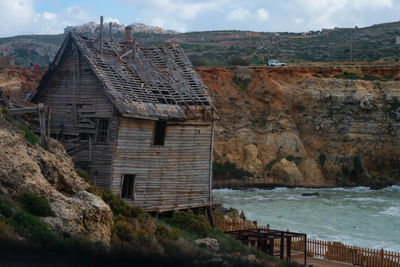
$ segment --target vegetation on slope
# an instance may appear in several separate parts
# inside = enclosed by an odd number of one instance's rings
[[[316,62],[349,61],[358,62],[383,61],[398,61],[400,52],[400,46],[395,44],[395,37],[399,35],[399,22],[393,22],[362,28],[337,28],[330,30],[308,32],[305,36],[301,33],[279,32],[281,33],[239,31],[223,31],[191,32],[179,34],[155,34],[135,33],[134,38],[143,46],[153,46],[161,44],[166,41],[176,41],[181,45],[195,65],[206,65],[213,66],[230,65],[265,64],[268,59],[280,59],[290,62],[300,62],[309,61]],[[11,55],[15,57],[16,64],[28,67],[31,62],[37,63],[41,66],[47,66],[48,62],[53,58],[65,35],[35,35],[0,38],[0,55],[12,51]],[[118,33],[113,36],[116,40],[120,41],[124,39],[124,33]],[[241,58],[241,62],[236,60]],[[51,51],[50,55],[47,51]]]

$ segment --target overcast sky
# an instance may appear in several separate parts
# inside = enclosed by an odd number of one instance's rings
[[[0,0],[0,37],[27,34],[49,34],[62,33],[64,28],[69,25],[77,25],[92,21],[98,21],[100,15],[104,15],[107,21],[113,20],[123,24],[129,24],[133,22],[139,22],[150,25],[154,25],[183,32],[192,31],[223,30],[280,31],[289,31],[300,32],[325,28],[342,27],[362,27],[380,23],[396,21],[400,21],[400,0],[202,0],[82,0]]]

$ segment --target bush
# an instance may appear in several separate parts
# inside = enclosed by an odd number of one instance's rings
[[[361,161],[359,157],[357,156],[356,155],[353,159],[353,166],[356,171],[356,172],[360,173],[363,172],[363,169]]]
[[[11,240],[13,239],[13,235],[10,229],[7,224],[3,221],[0,221],[0,240]]]
[[[249,172],[241,168],[237,168],[235,163],[232,163],[228,161],[226,161],[226,162],[222,164],[217,162],[213,162],[213,174],[216,175],[231,175],[236,178],[251,177],[253,177],[253,175]]]
[[[170,231],[168,228],[160,224],[157,224],[156,227],[156,231],[155,233],[158,240],[177,240],[179,236],[178,235],[177,231],[175,230]]]
[[[324,166],[326,159],[326,155],[322,153],[319,155],[319,162],[321,167]]]
[[[39,143],[39,139],[31,130],[31,129],[24,125],[20,126],[20,128],[22,131],[27,142],[28,141],[30,144],[35,145]]]
[[[191,59],[191,62],[193,66],[206,66],[207,64],[206,60],[204,59],[198,58],[194,58],[196,59]]]
[[[239,86],[242,92],[246,89],[251,80],[249,78],[245,78],[243,79],[237,76],[234,76],[233,81],[233,82]]]
[[[89,190],[102,198],[110,207],[115,217],[119,215],[130,218],[130,217],[137,218],[145,214],[143,210],[141,208],[137,207],[131,207],[126,204],[119,196],[117,196],[107,189],[100,189],[96,187],[92,186]]]
[[[0,214],[1,214],[5,217],[7,218],[12,216],[13,213],[12,210],[11,206],[10,206],[6,204],[0,203]]]
[[[132,226],[127,222],[122,220],[120,220],[113,225],[112,230],[113,235],[114,239],[116,236],[118,239],[118,240],[126,242],[132,242],[134,239],[134,230]]]
[[[60,240],[57,235],[48,229],[47,225],[43,222],[37,217],[27,212],[23,211],[19,211],[10,219],[10,223],[14,228],[17,233],[27,238],[36,243],[47,246],[47,247],[51,247],[57,244],[60,244]]]
[[[75,169],[75,170],[77,174],[87,182],[89,183],[89,176],[88,172],[78,168]]]
[[[34,215],[43,217],[54,216],[56,216],[54,212],[51,208],[46,200],[34,194],[30,193],[24,193],[20,198],[20,202],[24,210],[25,210]]]
[[[191,210],[183,212],[174,212],[173,216],[170,221],[171,223],[188,231],[197,234],[201,236],[205,236],[212,231],[212,229],[210,225],[207,221],[205,217],[201,215],[195,215]]]
[[[249,63],[246,59],[239,57],[234,57],[230,59],[229,62],[230,65],[241,66],[248,66],[249,64]]]

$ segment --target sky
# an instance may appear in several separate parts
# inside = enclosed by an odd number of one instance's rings
[[[400,0],[96,0],[0,0],[0,37],[28,34],[53,34],[62,33],[65,27],[71,25],[78,25],[92,21],[99,21],[100,14],[104,16],[106,22],[115,21],[125,25],[137,22],[157,26],[182,32],[195,31],[222,30],[245,30],[271,32],[305,32],[324,28],[345,27],[363,27],[386,22],[400,21]]]

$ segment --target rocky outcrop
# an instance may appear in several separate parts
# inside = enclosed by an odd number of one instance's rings
[[[111,235],[110,228],[113,222],[113,215],[108,205],[99,197],[87,192],[89,185],[75,173],[74,166],[70,157],[68,157],[62,145],[52,139],[50,145],[50,152],[43,149],[26,141],[22,133],[15,125],[15,121],[2,111],[0,117],[0,198],[4,201],[16,202],[23,193],[28,192],[33,193],[47,200],[56,216],[41,218],[53,231],[65,237],[70,237],[82,234],[94,241],[100,241],[109,245]]]
[[[229,161],[250,172],[263,181],[276,184],[310,186],[353,186],[360,185],[378,187],[400,182],[400,81],[400,71],[396,68],[391,69],[369,67],[346,69],[346,73],[341,68],[293,68],[259,69],[241,67],[232,69],[218,68],[200,68],[198,71],[211,90],[221,120],[217,122],[215,146],[215,160],[221,162]],[[245,88],[234,82],[239,79],[249,79],[249,84]]]

